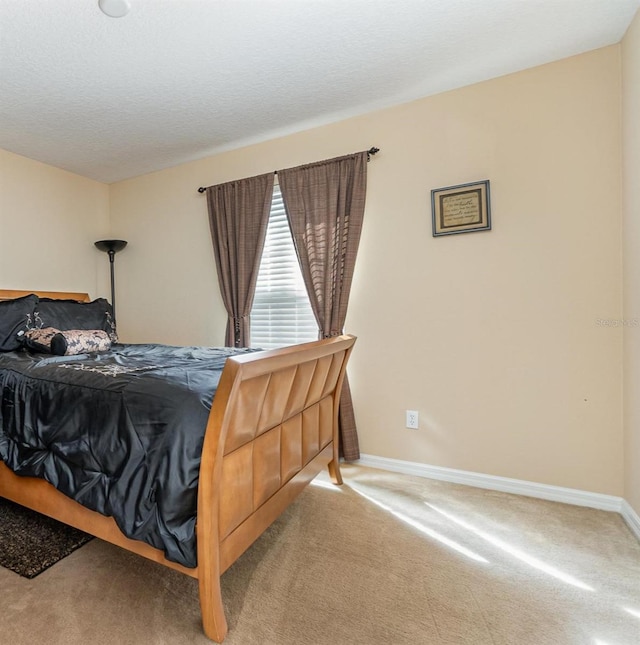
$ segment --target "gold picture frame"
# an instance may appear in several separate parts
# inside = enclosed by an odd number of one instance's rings
[[[433,233],[434,237],[438,236],[487,230],[491,230],[490,193],[490,183],[488,179],[480,181],[431,190]]]

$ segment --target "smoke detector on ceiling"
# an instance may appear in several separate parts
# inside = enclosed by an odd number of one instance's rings
[[[129,0],[98,0],[98,4],[101,11],[107,16],[116,18],[125,16],[130,11],[130,4]]]

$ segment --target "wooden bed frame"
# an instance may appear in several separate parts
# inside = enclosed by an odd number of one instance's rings
[[[304,488],[323,468],[328,467],[332,482],[341,484],[338,449],[338,406],[345,369],[356,338],[344,335],[328,339],[280,349],[234,357],[227,360],[213,402],[206,430],[200,469],[197,509],[197,568],[191,569],[166,559],[163,552],[143,542],[129,539],[121,533],[113,519],[87,509],[60,492],[43,479],[17,476],[0,461],[0,496],[8,499],[197,579],[204,632],[212,640],[222,642],[227,632],[219,578],[291,503]],[[86,293],[0,290],[0,301],[33,293],[45,297],[90,301]]]

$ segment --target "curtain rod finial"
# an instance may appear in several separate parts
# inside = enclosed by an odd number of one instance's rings
[[[376,147],[371,147],[367,152],[367,160],[369,160],[371,156],[375,155],[380,149]]]

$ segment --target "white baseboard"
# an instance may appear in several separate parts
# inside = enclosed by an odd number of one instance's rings
[[[640,541],[640,517],[626,500],[623,499],[622,504],[622,508],[621,512],[622,516],[629,527]]]
[[[400,460],[362,454],[358,462],[360,465],[433,479],[526,496],[620,513],[636,536],[640,541],[640,518],[626,501],[620,497],[514,479]]]

